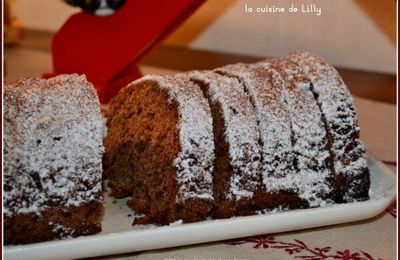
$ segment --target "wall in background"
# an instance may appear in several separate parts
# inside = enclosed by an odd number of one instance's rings
[[[66,4],[61,0],[12,0],[12,6],[13,12],[19,20],[20,19],[24,24],[26,26],[24,27],[29,29],[49,31],[53,32],[58,30],[62,25],[71,15],[80,10],[70,6]]]
[[[396,73],[396,3],[392,0],[371,1],[367,0],[239,0],[224,0],[224,5],[229,7],[222,13],[220,9],[218,0],[209,1],[174,34],[168,39],[169,43],[178,45],[189,42],[190,46],[194,48],[259,56],[279,56],[294,50],[308,50],[324,57],[334,64],[344,67],[366,70],[392,73]],[[308,4],[315,4],[322,9],[322,15],[318,16],[314,14],[306,13],[291,14],[287,13],[245,13],[245,5],[256,7],[274,6],[289,7],[292,3],[301,8],[301,3]],[[198,34],[189,40],[182,41],[183,36],[180,32],[188,31],[191,25],[194,29],[201,27]],[[215,19],[205,27],[206,12],[209,18],[214,11]]]
[[[266,0],[209,0],[176,31],[165,40],[167,44],[183,46],[213,51],[259,56],[278,56],[294,50],[308,50],[324,57],[334,64],[339,66],[358,69],[392,73],[396,73],[396,14],[395,1],[391,0],[372,1],[368,0]],[[14,12],[27,28],[51,31],[56,31],[70,15],[78,10],[65,4],[60,0],[14,0]],[[295,14],[261,13],[247,13],[243,10],[245,5],[256,7],[273,6],[288,7],[292,3],[299,7],[303,4],[314,4],[323,9],[321,15],[302,13]]]

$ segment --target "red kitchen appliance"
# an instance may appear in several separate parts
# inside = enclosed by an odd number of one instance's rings
[[[48,77],[60,74],[69,73],[85,74],[94,85],[99,95],[101,103],[106,103],[125,85],[141,76],[137,65],[138,61],[156,44],[160,41],[179,25],[206,0],[177,0],[171,1],[149,0],[143,1],[127,0],[123,6],[114,13],[108,16],[96,16],[85,12],[81,12],[71,16],[53,38],[52,47],[53,72],[43,76]]]

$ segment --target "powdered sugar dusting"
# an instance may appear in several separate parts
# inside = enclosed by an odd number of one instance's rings
[[[338,73],[331,65],[321,58],[316,57],[306,52],[296,52],[285,57],[297,64],[310,79],[313,85],[313,89],[318,96],[318,101],[322,111],[327,121],[333,140],[332,149],[335,157],[334,166],[336,173],[346,176],[351,180],[353,180],[344,195],[344,200],[349,202],[353,201],[356,195],[355,191],[360,184],[355,177],[368,173],[364,146],[359,139],[359,129],[355,109],[353,105],[353,100],[351,95]]]
[[[181,148],[181,151],[173,163],[177,171],[176,178],[179,188],[179,192],[176,198],[177,202],[183,202],[187,199],[192,198],[206,199],[213,200],[212,185],[212,179],[213,163],[215,158],[212,125],[211,110],[199,87],[189,80],[171,76],[147,75],[131,84],[139,84],[146,81],[152,81],[157,83],[159,87],[167,90],[171,99],[177,102],[178,106],[179,124],[178,128]]]
[[[253,102],[260,132],[260,138],[262,146],[263,178],[264,185],[268,186],[268,190],[272,191],[292,188],[289,184],[280,181],[273,182],[272,178],[280,179],[287,175],[291,175],[295,174],[295,170],[293,166],[293,155],[291,141],[291,135],[290,122],[288,112],[282,98],[282,85],[272,85],[268,77],[264,68],[243,64],[236,64],[217,69],[216,71],[230,76],[239,78],[243,83]],[[275,183],[274,187],[271,183]]]
[[[229,194],[226,194],[228,199],[236,198],[238,200],[244,197],[253,197],[254,193],[259,186],[260,160],[260,148],[258,143],[259,133],[256,119],[252,105],[242,85],[237,79],[233,78],[225,77],[210,71],[195,71],[186,76],[192,79],[201,81],[209,87],[207,91],[213,103],[219,103],[221,108],[225,126],[225,138],[229,146],[229,152],[233,173],[231,177]]]
[[[49,222],[49,225],[53,227],[52,230],[53,233],[56,234],[61,238],[72,238],[73,234],[75,233],[75,229],[73,229],[57,223]]]
[[[182,219],[178,219],[180,220],[177,220],[169,224],[169,226],[178,226],[183,224],[183,220]]]
[[[293,181],[299,195],[299,197],[307,201],[311,207],[325,206],[328,203],[333,203],[330,200],[326,201],[325,198],[331,191],[330,184],[328,178],[330,173],[328,168],[329,152],[327,149],[327,135],[319,108],[310,89],[310,82],[295,65],[283,60],[271,60],[260,64],[273,74],[273,85],[284,85],[283,92],[283,98],[288,108],[291,125],[293,151],[295,155],[295,166],[297,171],[296,175],[288,176]]]
[[[60,75],[49,80],[26,78],[4,86],[4,212],[5,216],[12,216],[16,214],[27,214],[31,213],[39,215],[50,205],[71,206],[79,206],[83,203],[102,201],[101,189],[102,159],[103,150],[102,141],[102,122],[99,103],[95,90],[84,76],[74,75]]]
[[[263,63],[248,65],[243,64],[229,65],[216,71],[237,77],[242,80],[253,99],[257,112],[261,134],[264,167],[263,172],[263,183],[268,193],[286,190],[298,193],[300,198],[308,202],[311,207],[323,206],[327,203],[321,198],[321,194],[327,194],[330,190],[326,180],[329,173],[325,164],[329,155],[328,151],[324,151],[326,140],[323,125],[318,113],[318,107],[314,110],[316,105],[311,93],[307,93],[307,82],[297,79],[295,84],[302,87],[304,91],[291,87],[289,82],[294,81],[294,73],[288,73],[288,77],[279,71],[279,67],[272,69],[270,63],[262,62]],[[274,64],[280,66],[280,62],[276,59]]]

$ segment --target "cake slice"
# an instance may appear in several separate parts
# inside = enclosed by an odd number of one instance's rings
[[[213,127],[216,157],[213,178],[215,205],[214,218],[225,218],[237,215],[247,215],[254,214],[256,207],[255,195],[261,187],[261,162],[258,127],[253,107],[248,96],[245,91],[243,85],[235,78],[226,77],[211,71],[195,71],[188,74],[181,74],[180,77],[188,77],[200,87],[207,98],[211,108],[213,119]]]
[[[150,75],[132,83],[122,90],[111,102],[108,121],[108,134],[104,141],[106,152],[104,161],[106,171],[112,191],[112,195],[118,197],[133,196],[129,206],[137,213],[146,215],[142,219],[135,219],[136,223],[144,224],[153,223],[163,225],[180,220],[187,222],[205,220],[209,215],[214,203],[212,174],[214,166],[214,147],[211,112],[208,103],[199,87],[189,80],[170,76]]]
[[[335,192],[334,198],[336,202],[350,202],[369,199],[368,193],[370,185],[369,172],[366,158],[365,149],[359,138],[359,128],[355,109],[352,96],[337,71],[326,61],[307,52],[296,52],[286,56],[285,59],[296,64],[301,70],[311,81],[310,89],[314,95],[322,112],[323,118],[328,129],[329,148],[332,154],[335,174],[334,182]]]
[[[262,189],[256,195],[257,206],[262,210],[289,209],[302,208],[307,206],[306,202],[298,197],[298,191],[292,180],[297,174],[294,162],[295,156],[292,143],[292,133],[289,113],[287,105],[283,101],[284,84],[279,83],[274,80],[274,76],[262,66],[256,66],[252,64],[232,64],[215,70],[217,73],[238,79],[242,83],[252,102],[260,133],[260,137],[262,168]]]
[[[281,179],[293,183],[289,186],[294,186],[300,198],[307,202],[307,207],[319,207],[326,206],[334,202],[331,198],[332,190],[332,186],[330,181],[331,173],[329,166],[330,155],[328,145],[327,132],[324,125],[322,114],[310,89],[311,82],[295,65],[283,59],[273,59],[254,65],[264,67],[267,75],[271,76],[273,85],[283,85],[283,89],[281,99],[287,108],[291,127],[291,138],[296,174],[287,176]],[[275,189],[276,181],[267,180],[267,190]]]
[[[62,75],[47,80],[30,78],[22,79],[4,86],[4,167],[3,175],[4,185],[4,240],[6,244],[33,243],[58,238],[74,237],[100,232],[103,210],[102,183],[102,156],[103,152],[102,139],[103,128],[98,98],[95,90],[84,76],[72,75]]]

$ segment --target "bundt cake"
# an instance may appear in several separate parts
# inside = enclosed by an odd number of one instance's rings
[[[28,78],[4,85],[4,167],[3,174],[4,188],[3,192],[4,238],[5,244],[16,244],[37,242],[57,238],[72,237],[100,232],[103,209],[102,184],[103,124],[97,95],[93,87],[84,76],[72,75],[61,75],[48,80]]]
[[[223,218],[274,211],[325,206],[367,199],[370,183],[364,147],[359,139],[359,129],[351,96],[336,70],[325,61],[308,53],[297,52],[278,59],[265,60],[255,64],[240,64],[230,65],[210,71],[193,71],[170,76],[146,76],[123,89],[111,103],[107,125],[108,133],[104,141],[106,150],[104,164],[114,197],[132,196],[129,207],[146,216],[134,223],[166,224],[179,220],[191,222],[208,218]]]

